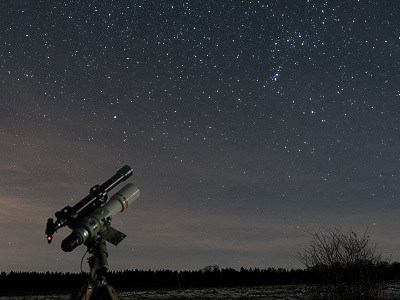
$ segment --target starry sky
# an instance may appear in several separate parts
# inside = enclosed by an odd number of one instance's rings
[[[59,244],[72,230],[64,227],[55,234],[53,243],[48,246],[44,232],[47,219],[66,205],[72,206],[88,194],[90,188],[105,181],[125,164],[135,169],[134,176],[128,179],[140,188],[141,196],[129,209],[114,218],[112,226],[128,235],[118,247],[108,245],[110,269],[197,269],[216,264],[221,267],[298,268],[303,266],[294,256],[310,242],[309,229],[339,226],[363,233],[366,229],[384,256],[400,261],[400,206],[399,202],[400,172],[399,118],[400,104],[400,32],[398,1],[339,0],[201,1],[138,1],[14,0],[1,2],[0,77],[0,181],[1,271],[80,271],[80,261],[86,249],[82,246],[69,253],[62,252]]]

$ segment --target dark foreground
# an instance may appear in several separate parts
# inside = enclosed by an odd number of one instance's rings
[[[131,300],[140,299],[307,299],[309,287],[317,277],[312,271],[279,269],[270,268],[266,269],[221,269],[217,266],[211,266],[197,271],[179,271],[161,270],[157,271],[147,270],[130,270],[111,272],[107,274],[108,281],[116,290],[120,300],[127,299]],[[0,276],[0,300],[19,299],[29,300],[50,299],[68,299],[70,294],[78,289],[86,282],[88,274],[62,273],[12,272],[8,273],[2,272]],[[381,273],[386,283],[382,299],[400,299],[400,263],[382,265]]]
[[[168,289],[146,290],[133,291],[125,290],[117,291],[119,300],[138,300],[173,299],[177,300],[184,299],[198,300],[205,299],[217,299],[221,300],[228,299],[262,299],[277,300],[290,299],[294,300],[307,299],[307,287],[303,285],[291,285],[289,286],[270,286],[218,288],[199,288],[177,289]],[[43,300],[47,299],[60,300],[66,300],[69,298],[69,294],[63,293],[54,293],[50,294],[24,295],[13,295],[0,297],[0,300]]]
[[[307,285],[278,285],[276,286],[238,287],[220,288],[197,288],[175,289],[152,289],[131,291],[129,290],[123,290],[117,291],[119,300],[154,300],[158,299],[169,300],[181,300],[185,299],[194,300],[209,300],[213,299],[222,300],[262,299],[275,300],[305,300],[309,299]],[[56,300],[67,300],[70,295],[65,293],[52,293],[32,294],[0,296],[0,300],[45,300],[49,299]],[[400,295],[400,282],[386,283],[383,295],[381,299],[385,299],[390,300],[399,299]]]
[[[215,266],[206,269],[195,271],[180,271],[160,270],[156,271],[148,270],[130,270],[111,272],[107,273],[107,280],[116,290],[163,289],[204,288],[247,286],[282,285],[299,284],[305,284],[310,283],[310,274],[303,270],[291,270],[270,268],[265,270],[259,269],[243,269],[238,270],[230,269],[222,269]],[[3,273],[0,274],[0,294],[16,292],[39,293],[45,291],[64,291],[78,288],[87,281],[88,274],[84,273],[54,273],[48,272],[44,273],[28,272],[10,272],[9,274]]]

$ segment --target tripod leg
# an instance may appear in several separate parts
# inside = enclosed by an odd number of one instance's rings
[[[91,284],[90,283],[87,287],[86,291],[85,292],[80,300],[89,300],[94,290],[94,286]]]
[[[110,296],[110,299],[113,300],[118,300],[117,294],[116,293],[113,287],[109,285],[106,286],[106,287]]]

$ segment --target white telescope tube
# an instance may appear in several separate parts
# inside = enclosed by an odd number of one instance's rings
[[[70,252],[79,245],[84,243],[89,239],[106,230],[114,216],[123,211],[140,196],[140,191],[133,183],[129,183],[114,195],[111,198],[106,204],[98,208],[84,219],[82,223],[78,225],[68,237],[64,239],[61,246],[64,251]]]

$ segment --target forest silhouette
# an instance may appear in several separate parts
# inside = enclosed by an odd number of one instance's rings
[[[311,284],[315,278],[313,270],[298,269],[270,268],[266,269],[252,268],[242,268],[238,270],[230,268],[220,268],[216,265],[212,266],[208,266],[200,270],[190,271],[154,270],[128,270],[112,271],[107,274],[107,279],[110,285],[117,289],[154,289],[169,288],[174,289],[200,287],[222,287],[245,286],[279,285],[300,284]],[[87,281],[88,273],[32,272],[0,272],[0,294],[23,293],[49,292],[60,291],[74,291]],[[400,262],[395,262],[390,264],[386,263],[381,266],[385,281],[400,279]]]

